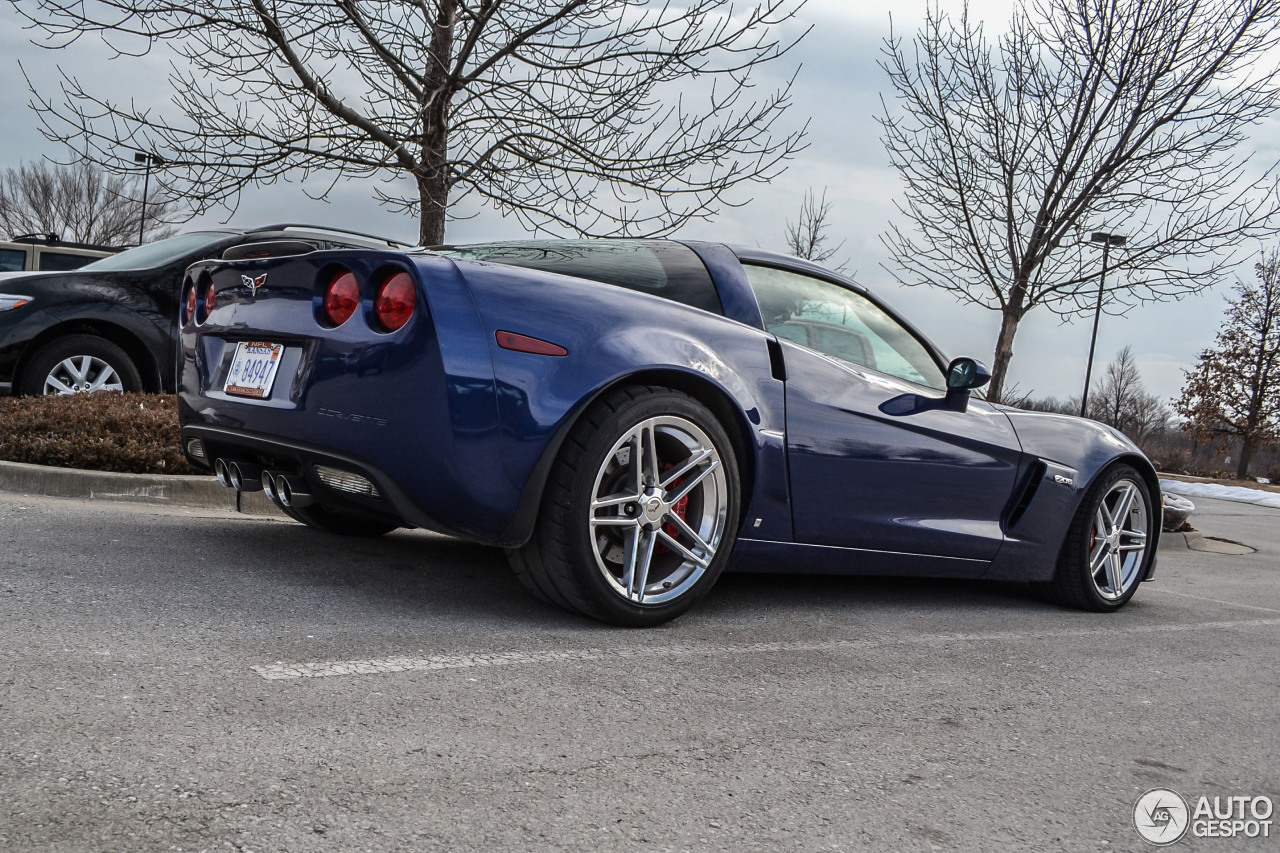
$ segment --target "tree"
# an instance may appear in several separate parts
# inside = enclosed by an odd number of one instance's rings
[[[174,117],[99,96],[64,74],[61,104],[32,90],[48,137],[86,148],[97,162],[112,163],[122,150],[157,151],[168,161],[160,177],[171,194],[191,200],[198,213],[218,205],[234,210],[242,189],[296,173],[334,182],[345,177],[380,177],[379,201],[418,216],[422,244],[443,243],[449,208],[471,198],[515,217],[528,229],[594,235],[667,233],[690,221],[712,217],[737,185],[773,179],[803,143],[803,129],[775,138],[769,130],[789,104],[790,83],[757,101],[751,100],[756,68],[785,54],[804,34],[782,35],[805,0],[765,0],[741,9],[728,0],[421,0],[409,3],[380,0],[220,0],[201,4],[154,0],[11,0],[45,34],[44,44],[59,48],[94,33],[119,54],[146,54],[162,42],[177,55],[172,74]]]
[[[1115,360],[1108,364],[1104,376],[1090,395],[1087,416],[1118,429],[1140,445],[1151,435],[1164,429],[1170,420],[1170,411],[1159,398],[1147,392],[1130,347],[1126,345],[1117,354]]]
[[[1002,313],[989,396],[1000,400],[1020,320],[1039,306],[1067,317],[1093,311],[1101,265],[1098,252],[1089,248],[1090,231],[1118,232],[1128,237],[1126,249],[1111,253],[1105,302],[1111,312],[1122,312],[1135,304],[1194,293],[1217,283],[1234,265],[1242,243],[1274,232],[1280,205],[1272,172],[1251,179],[1247,157],[1236,156],[1249,127],[1275,114],[1280,104],[1280,73],[1268,53],[1280,40],[1280,0],[1019,0],[1007,32],[992,45],[966,12],[957,20],[934,8],[911,45],[890,34],[882,61],[899,108],[895,113],[886,102],[880,124],[892,165],[906,184],[897,222],[883,236],[901,283],[942,288],[965,302]]]
[[[1187,419],[1184,428],[1198,441],[1216,441],[1225,452],[1236,439],[1242,442],[1236,477],[1245,478],[1256,450],[1280,445],[1280,248],[1266,254],[1256,266],[1257,287],[1240,282],[1235,286],[1236,298],[1230,303],[1225,319],[1213,346],[1201,352],[1193,370],[1186,373],[1186,385],[1173,408]]]
[[[786,246],[789,253],[796,257],[810,260],[816,263],[825,263],[835,256],[846,244],[843,240],[835,247],[827,247],[829,223],[827,221],[831,208],[831,203],[827,201],[825,187],[821,198],[816,197],[812,189],[807,190],[801,209],[798,221],[793,225],[789,219],[786,223]],[[841,264],[835,268],[842,271],[845,264]]]
[[[0,177],[0,230],[10,237],[26,234],[55,234],[62,240],[103,245],[130,244],[138,239],[143,193],[141,182],[134,178],[104,173],[102,169],[83,161],[71,166],[58,167],[42,161],[7,169]],[[158,239],[171,235],[174,229],[165,224],[177,214],[177,206],[172,201],[154,196],[147,199],[143,229],[147,239]]]
[[[1091,389],[1086,412],[1087,417],[1118,429],[1141,446],[1156,434],[1164,432],[1168,427],[1171,416],[1169,409],[1160,398],[1147,392],[1131,348],[1125,345],[1108,365],[1102,377]],[[1033,399],[1028,396],[1017,404],[1022,409],[1076,415],[1081,411],[1081,400],[1078,394],[1062,400],[1052,397]],[[1008,388],[1006,396],[1011,396],[1013,390]]]

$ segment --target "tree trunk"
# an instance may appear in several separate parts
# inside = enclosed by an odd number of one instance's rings
[[[1255,447],[1256,441],[1246,436],[1243,441],[1238,465],[1235,478],[1243,480],[1248,478],[1248,470],[1255,452]]]
[[[992,377],[986,397],[990,402],[1001,403],[1004,395],[1007,370],[1013,354],[1013,342],[1022,314],[1021,307],[1010,304],[1005,306],[1002,312],[1001,328],[997,340],[991,372]]]
[[[432,176],[420,176],[417,181],[420,199],[420,224],[419,245],[426,246],[442,245],[445,241],[445,234],[448,192],[447,187],[441,185],[443,182]]]
[[[456,0],[441,0],[432,33],[428,57],[429,66],[426,70],[422,116],[421,163],[416,178],[420,202],[420,245],[429,246],[444,244],[450,186],[448,155],[449,108],[453,90],[453,82],[449,75],[453,54],[454,28],[456,24]]]

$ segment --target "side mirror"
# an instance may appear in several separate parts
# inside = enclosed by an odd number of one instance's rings
[[[987,384],[991,378],[990,372],[982,364],[971,358],[961,357],[952,361],[948,368],[946,378],[947,391],[945,402],[947,408],[961,412],[966,412],[971,391]]]

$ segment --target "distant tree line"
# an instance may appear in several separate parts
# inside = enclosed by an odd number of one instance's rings
[[[1172,421],[1172,412],[1160,398],[1148,392],[1142,379],[1131,347],[1126,345],[1107,366],[1101,378],[1091,389],[1085,416],[1116,428],[1141,446],[1149,439],[1168,430]],[[1027,399],[1018,404],[1022,408],[1076,415],[1081,411],[1079,395],[1061,400],[1054,397]]]
[[[179,213],[174,201],[153,196],[147,200],[144,213],[142,181],[136,177],[108,173],[85,161],[63,166],[38,161],[6,169],[0,176],[0,239],[32,234],[55,235],[59,240],[112,246],[137,243],[141,229],[145,239],[155,240],[170,235],[175,231],[169,224]]]

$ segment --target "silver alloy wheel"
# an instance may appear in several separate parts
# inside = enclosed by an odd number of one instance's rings
[[[1123,598],[1136,582],[1143,565],[1149,530],[1149,510],[1138,485],[1130,479],[1119,479],[1110,489],[1099,503],[1090,529],[1089,570],[1094,588],[1104,600],[1113,601]]]
[[[726,532],[729,501],[728,485],[721,456],[705,432],[687,418],[667,415],[646,419],[629,430],[612,446],[595,478],[589,515],[590,534],[597,566],[614,593],[635,604],[658,605],[678,598],[696,584],[709,567]]]
[[[45,379],[43,394],[65,394],[104,391],[124,391],[123,382],[115,369],[107,362],[95,356],[85,355],[77,355],[68,357],[57,363]]]

